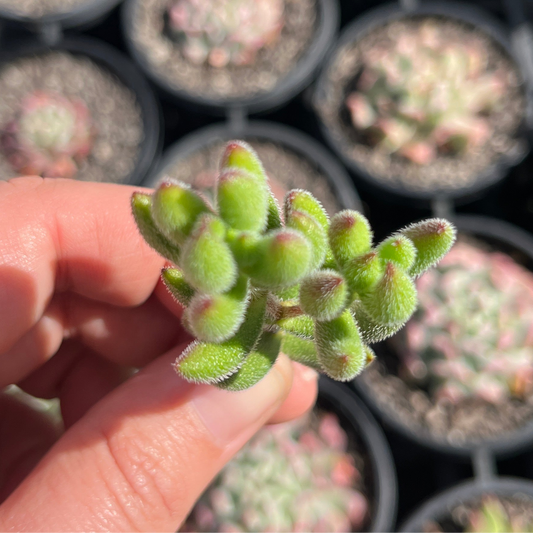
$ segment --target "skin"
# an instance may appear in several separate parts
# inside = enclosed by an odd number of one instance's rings
[[[317,392],[316,373],[281,356],[270,374],[255,387],[241,393],[229,393],[212,387],[191,385],[179,379],[170,366],[190,340],[180,325],[181,308],[171,299],[158,278],[165,261],[143,243],[130,212],[131,187],[29,177],[0,182],[0,390],[13,382],[29,393],[42,398],[59,397],[66,429],[56,427],[51,421],[3,392],[0,398],[0,531],[175,531],[212,478],[263,424],[285,421],[301,415],[313,405]],[[142,369],[133,375],[132,367]]]

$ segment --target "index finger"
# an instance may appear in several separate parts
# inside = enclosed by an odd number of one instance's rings
[[[151,250],[139,234],[131,213],[130,198],[136,188],[120,185],[92,183],[58,179],[18,178],[0,184],[0,322],[2,326],[0,333],[0,352],[7,350],[38,321],[56,291],[71,291],[96,300],[121,306],[137,306],[148,298],[156,285],[164,259]]]

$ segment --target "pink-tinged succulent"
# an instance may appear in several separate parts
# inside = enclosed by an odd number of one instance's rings
[[[354,463],[353,456],[348,453],[348,439],[336,416],[330,413],[321,413],[313,421],[308,417],[289,423],[263,429],[225,468],[198,503],[183,529],[187,531],[287,531],[323,531],[340,532],[361,530],[368,515],[368,500],[357,488],[362,484],[361,474]]]
[[[472,38],[465,42],[450,42],[437,24],[428,21],[412,33],[403,33],[387,46],[378,46],[363,56],[363,67],[355,91],[348,95],[346,102],[354,126],[370,144],[387,153],[400,155],[417,164],[424,165],[430,163],[439,155],[449,154],[453,155],[462,154],[485,143],[493,132],[487,114],[497,106],[505,93],[506,85],[505,78],[500,72],[490,70],[485,45],[481,40]]]
[[[222,68],[229,64],[238,65],[247,65],[253,62],[258,51],[276,40],[281,32],[283,25],[284,0],[174,0],[169,4],[168,17],[171,34],[180,42],[184,55],[195,64],[207,63],[213,67]]]
[[[22,175],[36,175],[46,177],[74,178],[80,164],[89,156],[93,141],[93,129],[89,110],[82,101],[55,94],[42,92],[35,92],[25,98],[15,119],[6,125],[1,132],[0,143],[3,153],[15,171]]]
[[[418,283],[419,309],[405,329],[394,341],[399,348],[408,374],[412,379],[428,382],[436,397],[456,402],[466,397],[478,397],[495,404],[509,398],[524,398],[533,391],[533,274],[502,253],[487,252],[464,242],[459,242],[435,269],[423,276]]]

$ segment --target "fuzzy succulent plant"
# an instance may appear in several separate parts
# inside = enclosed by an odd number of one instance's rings
[[[533,391],[533,274],[505,254],[485,251],[462,240],[451,251],[436,269],[423,275],[418,282],[419,309],[403,331],[393,341],[398,346],[409,378],[428,383],[436,398],[454,402],[466,397],[478,397],[495,404],[509,398],[524,398]]]
[[[334,532],[361,531],[368,514],[368,503],[364,495],[356,488],[362,484],[361,473],[356,466],[352,455],[348,451],[348,440],[335,415],[321,412],[313,421],[308,417],[289,423],[263,429],[226,467],[199,501],[182,530],[189,531],[230,532],[263,531],[289,532],[298,531],[327,531]]]
[[[236,65],[247,65],[253,62],[258,51],[276,40],[283,26],[284,0],[173,0],[169,5],[168,12],[169,28],[172,36],[180,42],[184,55],[195,64],[207,63],[213,67],[222,68],[229,64]]]
[[[164,268],[162,278],[169,290],[184,307],[184,325],[196,338],[175,363],[177,373],[190,382],[214,384],[228,390],[242,390],[255,384],[269,371],[281,350],[294,360],[324,372],[334,379],[345,381],[354,378],[375,357],[368,345],[392,335],[404,325],[416,308],[417,296],[413,279],[438,262],[455,241],[455,228],[443,219],[428,220],[405,228],[373,248],[370,225],[361,212],[342,210],[330,220],[320,203],[307,191],[290,190],[285,197],[282,214],[270,191],[262,165],[252,148],[239,140],[228,144],[223,155],[216,190],[216,202],[213,206],[183,183],[164,181],[153,195],[137,192],[132,197],[133,212],[141,234],[154,249],[178,267]]]
[[[2,129],[0,136],[0,146],[5,156],[15,171],[22,175],[34,175],[50,177],[74,178],[80,164],[87,158],[91,151],[93,139],[93,130],[89,110],[82,101],[55,94],[37,91],[31,94],[24,99],[16,117]]]
[[[363,56],[363,66],[355,91],[349,94],[346,103],[353,124],[369,144],[386,153],[399,155],[417,164],[424,165],[430,163],[439,155],[460,155],[484,144],[493,132],[487,116],[501,101],[506,89],[505,77],[498,71],[490,70],[486,46],[481,39],[472,38],[465,42],[450,42],[445,32],[441,31],[437,23],[426,21],[413,33],[403,33],[386,46],[377,46]]]

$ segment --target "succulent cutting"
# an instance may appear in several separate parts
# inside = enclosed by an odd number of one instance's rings
[[[344,210],[330,218],[318,201],[307,190],[288,191],[281,210],[269,189],[265,172],[254,151],[245,142],[235,141],[228,144],[223,155],[217,184],[215,205],[211,205],[199,194],[183,183],[163,181],[154,194],[136,192],[132,198],[133,213],[141,234],[152,247],[176,266],[165,268],[161,276],[169,290],[185,308],[183,324],[196,338],[176,361],[175,368],[179,375],[190,382],[214,384],[224,389],[238,391],[252,386],[267,374],[281,350],[294,360],[324,372],[335,380],[353,380],[375,356],[368,344],[387,338],[400,329],[416,310],[417,296],[413,279],[437,263],[449,250],[455,239],[455,228],[444,219],[431,219],[406,227],[373,248],[373,236],[368,220],[358,211]]]
[[[90,154],[94,135],[90,113],[87,107],[81,100],[68,98],[58,94],[36,91],[25,98],[16,117],[0,131],[0,146],[13,169],[21,175],[35,175],[47,177],[74,178],[80,165]]]
[[[330,413],[322,413],[314,416],[315,420],[305,417],[297,421],[263,429],[225,468],[199,501],[181,531],[286,531],[328,531],[332,532],[361,531],[369,511],[367,498],[356,488],[362,485],[362,475],[348,449],[348,439],[336,416]]]
[[[485,496],[480,509],[472,511],[467,529],[471,533],[480,533],[484,532],[489,533],[524,533],[533,532],[533,523],[524,516],[510,516],[498,498],[494,496]]]
[[[169,4],[168,17],[170,34],[180,43],[184,55],[192,62],[196,64],[206,63],[215,68],[221,68],[229,65],[247,65],[253,62],[258,51],[276,40],[283,27],[284,0],[175,0]]]
[[[482,39],[472,37],[464,42],[450,42],[437,23],[426,21],[414,33],[403,33],[386,45],[377,45],[364,54],[362,70],[358,78],[355,90],[348,95],[346,103],[354,126],[369,144],[386,153],[399,155],[417,164],[426,165],[440,155],[461,155],[483,145],[493,132],[487,116],[502,100],[506,89],[506,79],[502,72],[490,68],[486,46]]]

